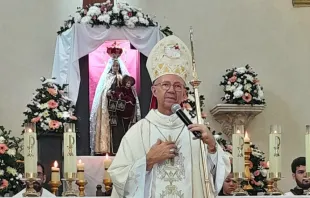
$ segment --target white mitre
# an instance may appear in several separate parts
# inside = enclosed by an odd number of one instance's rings
[[[153,82],[159,77],[168,74],[174,74],[179,76],[186,82],[188,75],[192,68],[192,60],[190,51],[187,47],[185,43],[177,37],[172,35],[165,37],[156,44],[149,55],[147,61],[146,66],[152,82]]]

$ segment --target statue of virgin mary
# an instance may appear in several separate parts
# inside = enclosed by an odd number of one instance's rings
[[[129,76],[129,72],[120,57],[122,53],[122,49],[114,46],[113,48],[108,48],[108,54],[111,56],[104,71],[101,76],[97,86],[94,98],[90,115],[90,139],[91,155],[101,155],[107,153],[112,154],[116,154],[119,145],[122,138],[130,126],[141,119],[140,107],[137,93],[133,85],[130,87],[133,97],[130,101],[122,100],[113,98],[114,93],[122,87],[122,79],[124,75]],[[116,112],[126,110],[126,103],[134,104],[134,108],[127,108],[135,112],[129,112],[130,117],[124,117],[122,113],[118,113]]]

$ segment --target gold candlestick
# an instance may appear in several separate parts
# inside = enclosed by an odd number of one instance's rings
[[[247,190],[251,190],[254,188],[249,184],[251,183],[249,183],[251,179],[250,164],[250,159],[251,149],[250,147],[246,147],[245,154],[245,179],[247,182],[246,186],[245,184],[243,188],[243,189],[247,191]],[[247,144],[246,141],[245,144]]]
[[[23,197],[40,197],[41,195],[41,193],[36,191],[34,188],[34,182],[39,180],[41,179],[37,178],[37,174],[35,173],[31,174],[26,174],[26,178],[21,180],[26,181],[26,191],[27,192],[23,193]]]
[[[51,188],[52,193],[56,196],[58,195],[56,194],[58,191],[58,189],[61,184],[61,182],[59,181],[50,181],[49,184]]]
[[[267,179],[267,184],[268,182],[267,189],[267,193],[266,191],[265,195],[275,196],[273,195],[283,195],[283,193],[278,189],[277,182],[281,180],[281,173],[277,172],[279,173],[274,173],[270,172]]]
[[[85,195],[85,186],[86,186],[88,182],[85,180],[77,180],[76,183],[79,187],[79,197],[84,197]]]
[[[243,189],[241,184],[245,177],[244,178],[244,173],[233,173],[234,178],[232,179],[235,180],[237,183],[237,187],[233,193],[234,196],[248,196],[248,193],[244,190]]]
[[[105,196],[111,196],[112,190],[112,186],[113,184],[111,179],[103,179],[103,183],[105,186],[105,194],[104,192]]]

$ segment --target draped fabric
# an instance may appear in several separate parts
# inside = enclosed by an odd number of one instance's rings
[[[95,50],[107,40],[119,40],[124,39],[129,40],[132,45],[140,52],[147,57],[151,50],[160,39],[164,37],[160,30],[160,26],[154,27],[138,27],[131,29],[124,27],[119,28],[115,27],[111,27],[108,29],[102,26],[98,27],[92,27],[88,24],[74,24],[73,27],[68,30],[57,37],[53,68],[52,76],[56,78],[57,82],[61,84],[68,83],[69,85],[69,96],[75,104],[76,103],[79,91],[80,80],[79,59],[84,56]]]

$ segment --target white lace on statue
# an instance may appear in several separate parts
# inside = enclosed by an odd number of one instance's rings
[[[111,57],[108,61],[107,65],[101,76],[96,88],[96,90],[94,98],[90,115],[90,141],[91,155],[93,155],[95,150],[95,141],[96,130],[97,116],[98,108],[103,108],[100,105],[101,98],[104,91],[105,90],[110,88],[112,82],[107,83],[108,79],[107,78],[112,68],[114,61]],[[139,101],[138,98],[136,91],[134,87],[132,87],[132,90],[136,99],[136,110],[135,117],[138,121],[141,118]],[[122,76],[126,75],[130,75],[125,65],[122,60],[119,57],[118,60]]]

